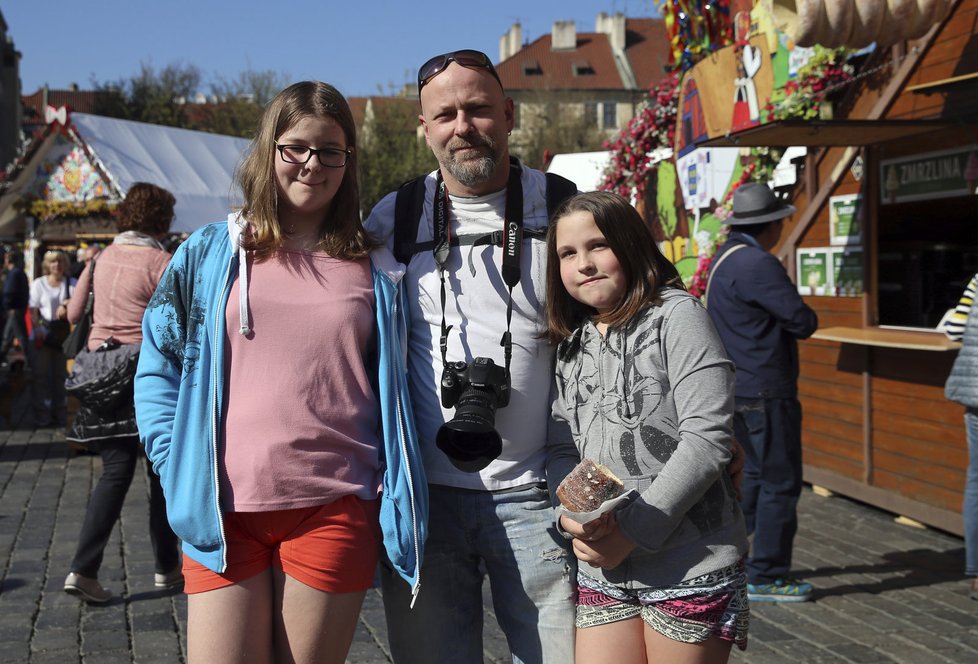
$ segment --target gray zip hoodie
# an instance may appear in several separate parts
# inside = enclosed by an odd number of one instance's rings
[[[557,397],[554,403],[554,427],[567,426],[581,455],[608,466],[638,497],[617,512],[618,527],[638,546],[620,566],[609,570],[588,567],[585,573],[626,588],[664,587],[729,566],[742,558],[747,549],[744,521],[726,469],[731,456],[734,379],[733,367],[703,306],[695,297],[677,289],[665,289],[661,304],[649,307],[623,329],[609,329],[604,338],[590,321],[559,345],[557,355]]]

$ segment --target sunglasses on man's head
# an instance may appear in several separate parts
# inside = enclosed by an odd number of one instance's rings
[[[438,55],[430,59],[418,70],[418,87],[419,97],[422,88],[433,78],[446,69],[451,62],[455,62],[460,66],[472,69],[484,69],[490,73],[502,87],[501,81],[488,56],[480,51],[467,49]]]

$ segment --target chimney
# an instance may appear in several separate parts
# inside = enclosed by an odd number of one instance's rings
[[[597,15],[595,26],[595,32],[602,33],[608,35],[609,41],[613,50],[618,51],[623,51],[626,45],[625,34],[625,24],[626,20],[624,14],[619,12],[611,16],[607,15],[604,11]]]
[[[522,48],[522,39],[521,24],[516,21],[507,32],[500,38],[499,47],[499,63],[516,54]]]
[[[552,30],[552,50],[574,50],[576,47],[576,28],[574,20],[568,21],[555,21]]]

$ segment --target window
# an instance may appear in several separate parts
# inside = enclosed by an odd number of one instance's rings
[[[955,306],[968,281],[978,270],[978,227],[975,223],[975,185],[967,165],[973,161],[977,145],[965,145],[933,152],[911,154],[880,162],[880,203],[878,208],[877,247],[877,299],[879,324],[902,327],[932,328],[939,322],[946,310]]]
[[[574,76],[585,76],[594,75],[595,71],[593,67],[590,63],[585,61],[586,62],[576,62],[572,64],[572,72]]]
[[[916,201],[880,206],[878,237],[878,305],[880,325],[929,328],[936,326],[947,309],[955,307],[968,281],[978,270],[978,229],[974,220],[975,196]]]
[[[602,128],[606,129],[617,129],[617,105],[612,102],[605,102],[603,105]]]
[[[537,60],[527,60],[522,63],[523,74],[526,76],[538,76],[542,75],[542,68]]]

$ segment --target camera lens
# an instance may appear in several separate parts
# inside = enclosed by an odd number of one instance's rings
[[[436,444],[449,458],[455,467],[465,472],[477,472],[483,469],[501,453],[501,438],[494,428],[494,418],[496,407],[496,395],[491,391],[469,386],[459,397],[455,415],[452,419],[441,426],[436,437]]]

